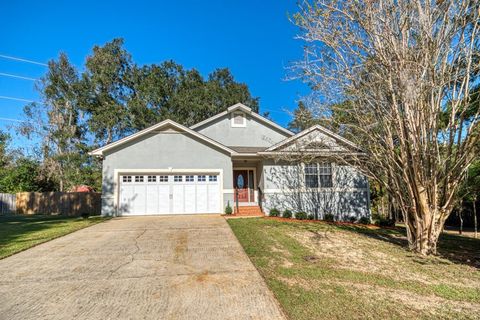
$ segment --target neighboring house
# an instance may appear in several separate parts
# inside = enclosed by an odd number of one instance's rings
[[[320,126],[315,126],[296,134],[261,116],[242,104],[235,104],[225,111],[188,128],[173,121],[166,120],[139,132],[95,150],[89,154],[103,158],[102,215],[126,215],[223,213],[227,204],[235,208],[238,199],[239,208],[260,206],[266,214],[274,207],[280,210],[304,211],[317,214],[320,219],[326,213],[332,213],[340,220],[354,215],[358,217],[369,215],[369,195],[367,179],[352,168],[329,161],[331,154],[358,150],[352,143]],[[313,157],[304,163],[297,157],[284,157],[295,153],[325,155],[325,157]]]

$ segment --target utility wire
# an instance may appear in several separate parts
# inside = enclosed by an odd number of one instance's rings
[[[273,112],[275,113],[290,114],[288,111],[282,110],[275,110],[264,108],[261,107],[261,109],[260,107],[261,111]]]
[[[44,63],[31,60],[21,58],[17,57],[9,56],[0,54],[0,58],[8,59],[17,61],[29,63],[43,66],[47,67],[48,65]]]
[[[1,96],[0,94],[0,99],[5,99],[19,101],[26,102],[30,102],[32,103],[36,101],[20,98],[5,96]]]
[[[0,121],[6,121],[15,122],[22,123],[27,121],[16,119],[10,118],[6,118],[0,117]]]
[[[0,72],[0,76],[10,77],[15,78],[26,80],[35,81],[40,80],[38,79],[28,77],[22,76],[11,74]]]

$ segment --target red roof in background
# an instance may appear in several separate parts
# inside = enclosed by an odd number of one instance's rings
[[[89,186],[85,185],[77,185],[79,186],[75,186],[70,189],[70,192],[95,192],[93,188]]]

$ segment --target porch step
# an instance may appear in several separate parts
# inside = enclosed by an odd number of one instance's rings
[[[264,216],[264,215],[260,207],[258,206],[239,206],[238,211],[238,213],[236,206],[234,209],[234,215],[237,216]]]

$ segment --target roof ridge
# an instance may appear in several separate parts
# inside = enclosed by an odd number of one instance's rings
[[[191,129],[195,129],[211,122],[223,116],[240,109],[246,113],[251,115],[257,119],[266,123],[280,131],[281,131],[291,136],[295,135],[293,132],[285,128],[271,120],[268,119],[255,112],[249,107],[241,103],[237,103],[227,108],[227,110],[221,112],[213,116],[199,122],[189,127]]]

